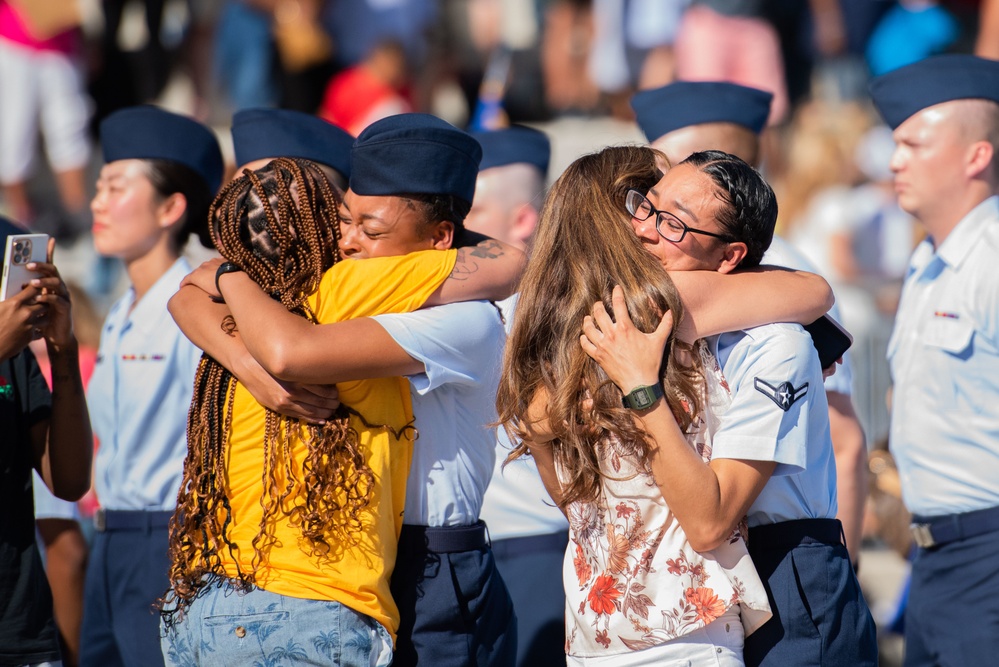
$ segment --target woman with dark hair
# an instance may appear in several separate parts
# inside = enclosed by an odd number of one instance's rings
[[[666,157],[649,147],[611,147],[576,160],[553,185],[543,208],[506,352],[497,401],[499,416],[517,447],[509,456],[533,455],[550,496],[570,521],[570,540],[563,577],[566,594],[566,646],[569,664],[630,665],[648,664],[741,665],[743,638],[771,616],[767,596],[738,531],[710,554],[695,551],[664,500],[656,470],[666,465],[641,418],[663,395],[692,448],[705,460],[710,458],[713,413],[725,400],[725,382],[707,349],[690,342],[712,333],[774,320],[811,322],[830,305],[830,289],[819,277],[777,270],[727,275],[705,271],[667,274],[630,227],[625,207],[631,191],[646,192],[660,180]],[[624,395],[584,349],[582,333],[593,330],[592,303],[601,301],[610,313],[628,312],[641,334],[666,342],[659,363],[659,382]]]
[[[86,577],[80,659],[82,664],[121,665],[159,663],[158,618],[149,612],[167,586],[167,525],[175,506],[187,446],[184,426],[200,352],[178,329],[165,306],[191,268],[180,254],[191,234],[196,232],[206,246],[211,247],[206,224],[208,209],[222,176],[222,157],[212,131],[193,120],[152,107],[134,107],[114,113],[101,123],[101,142],[105,159],[92,203],[94,247],[100,255],[122,260],[131,285],[127,293],[111,308],[103,328],[97,360],[87,396],[98,447],[95,469],[95,488],[102,507],[94,517],[97,530]]]

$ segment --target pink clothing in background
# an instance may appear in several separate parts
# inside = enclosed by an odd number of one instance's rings
[[[78,31],[74,29],[65,31],[48,39],[40,39],[32,35],[26,21],[21,17],[13,6],[5,0],[0,0],[0,37],[14,43],[39,51],[52,51],[70,55],[76,53],[80,47]]]
[[[779,123],[787,117],[789,105],[784,66],[778,35],[772,25],[762,18],[754,17],[726,16],[704,6],[694,5],[685,12],[674,46],[677,79],[689,81],[724,81],[743,85],[771,92],[774,96],[767,125]]]

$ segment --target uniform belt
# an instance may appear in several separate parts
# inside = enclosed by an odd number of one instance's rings
[[[497,558],[524,556],[536,553],[555,551],[564,552],[568,542],[568,530],[562,530],[553,533],[520,537],[512,537],[495,540],[492,544],[492,549]]]
[[[941,546],[950,542],[973,537],[994,531],[999,530],[999,506],[962,513],[929,517],[914,515],[910,527],[914,540],[919,547],[927,549]]]
[[[481,520],[473,524],[464,526],[436,527],[403,524],[399,541],[400,551],[404,549],[410,551],[424,551],[432,553],[453,553],[484,549],[489,545],[485,523]]]
[[[791,549],[803,544],[816,543],[831,545],[840,545],[845,543],[842,525],[838,519],[801,519],[757,526],[749,528],[749,537],[748,544],[751,550],[766,550],[771,549],[784,550]]]
[[[167,528],[174,511],[112,510],[98,509],[94,515],[94,526],[98,532],[125,530],[146,530]]]

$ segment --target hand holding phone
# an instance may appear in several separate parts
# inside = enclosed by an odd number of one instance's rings
[[[0,284],[0,301],[5,300],[22,291],[27,283],[32,279],[38,277],[38,274],[25,268],[29,264],[35,262],[46,262],[47,256],[48,234],[13,234],[7,237],[2,280]]]

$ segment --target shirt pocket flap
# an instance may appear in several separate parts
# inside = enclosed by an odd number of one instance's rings
[[[946,352],[957,355],[966,350],[970,344],[974,329],[972,322],[964,318],[936,317],[932,322],[928,323],[923,335],[923,340],[927,345],[941,349]]]

